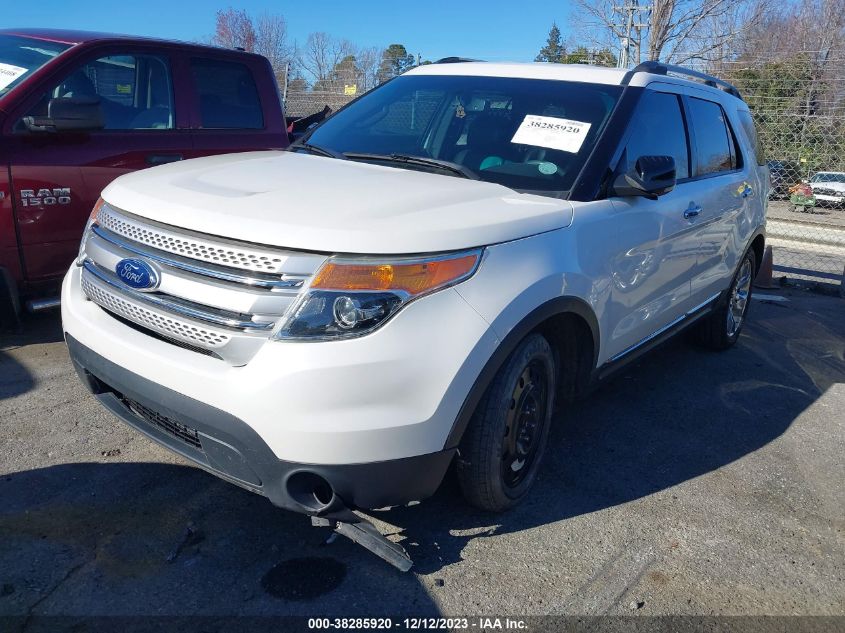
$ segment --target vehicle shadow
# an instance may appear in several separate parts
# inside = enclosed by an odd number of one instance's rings
[[[62,333],[60,320],[57,316],[58,312],[27,317],[19,331],[0,331],[0,400],[10,398],[27,392],[33,388],[36,382],[29,370],[18,362],[11,353],[14,349],[27,345],[56,342],[62,340]]]
[[[326,546],[327,531],[314,529],[306,518],[274,508],[267,501],[191,467],[158,463],[79,463],[0,475],[0,567],[5,597],[0,597],[0,616],[40,612],[42,603],[53,613],[223,615],[438,615],[436,596],[417,575],[400,573],[343,537]],[[845,382],[845,325],[838,318],[772,306],[749,323],[737,348],[719,355],[676,341],[640,361],[583,401],[566,407],[555,420],[545,465],[535,488],[523,505],[497,516],[467,508],[451,476],[433,498],[415,506],[372,514],[393,527],[415,561],[414,572],[428,576],[459,560],[472,539],[523,531],[623,504],[665,490],[738,460],[775,439],[834,382]]]
[[[467,543],[475,538],[524,530],[626,503],[669,488],[719,468],[761,448],[784,433],[793,421],[834,383],[845,382],[845,323],[822,320],[819,314],[795,314],[776,305],[766,307],[767,318],[751,319],[737,347],[725,353],[711,353],[678,338],[624,371],[581,402],[566,406],[555,418],[541,475],[527,500],[513,510],[496,516],[466,507],[454,478],[447,481],[436,496],[424,504],[389,511],[383,519],[403,529],[418,572],[428,573],[459,560]]]
[[[0,400],[6,399],[26,393],[34,387],[35,381],[29,371],[0,348],[0,376],[2,376],[2,381],[0,381]]]

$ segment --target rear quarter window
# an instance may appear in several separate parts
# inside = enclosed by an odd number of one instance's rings
[[[246,65],[240,63],[207,59],[193,59],[190,64],[198,97],[200,112],[200,127],[206,129],[260,129],[264,127],[263,114],[259,97],[252,73]]]

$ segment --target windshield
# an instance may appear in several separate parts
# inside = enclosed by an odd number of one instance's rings
[[[845,173],[825,173],[823,172],[815,174],[811,179],[811,182],[816,183],[845,183]]]
[[[560,81],[498,77],[411,75],[400,77],[365,95],[327,120],[306,139],[308,144],[337,153],[411,156],[446,161],[467,169],[485,181],[501,184],[520,191],[558,195],[569,190],[604,127],[621,92],[621,87]],[[406,161],[389,164],[410,169],[425,169],[425,164]]]
[[[10,90],[21,82],[30,74],[64,51],[68,49],[69,45],[16,36],[0,35],[0,99]]]

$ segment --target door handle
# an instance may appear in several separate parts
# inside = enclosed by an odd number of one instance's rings
[[[146,163],[152,166],[165,164],[183,160],[183,154],[151,154],[146,156]]]
[[[700,206],[691,204],[689,208],[684,211],[684,218],[691,219],[697,216],[701,213],[702,209]]]

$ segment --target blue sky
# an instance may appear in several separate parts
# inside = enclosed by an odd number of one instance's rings
[[[232,6],[256,14],[266,10],[284,15],[293,38],[303,44],[309,32],[322,31],[368,46],[384,46],[391,43],[404,43],[409,51],[429,59],[457,55],[494,60],[531,61],[544,42],[552,21],[556,21],[566,37],[571,3],[558,0],[542,3],[507,0],[432,0],[416,3],[384,0],[349,1],[321,0],[218,2],[198,0],[138,0],[131,2],[96,0],[6,0],[0,18],[3,27],[45,27],[108,31],[189,40],[195,40],[210,35],[214,29],[215,10]]]

